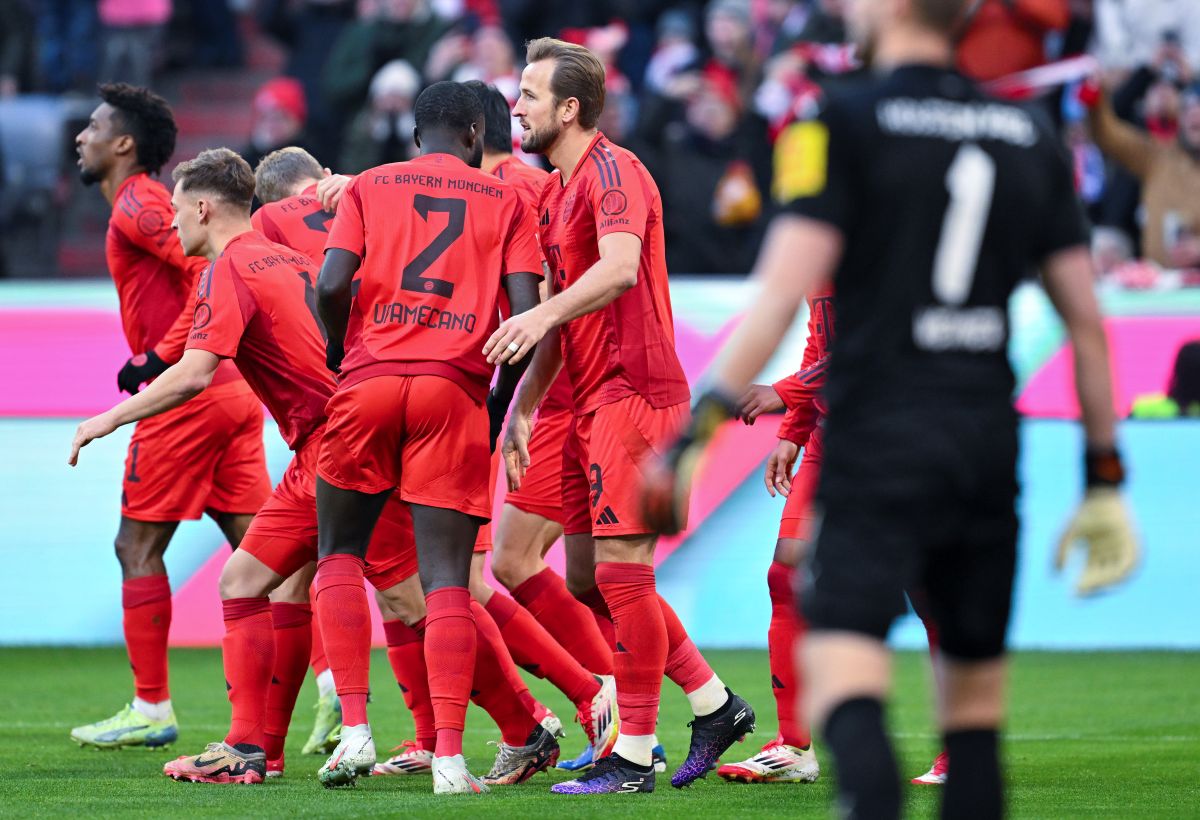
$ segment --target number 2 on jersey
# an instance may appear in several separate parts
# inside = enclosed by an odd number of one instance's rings
[[[993,159],[977,145],[968,143],[960,147],[948,169],[945,180],[950,199],[945,213],[935,257],[932,281],[933,294],[941,303],[952,306],[961,306],[969,297],[977,266],[979,253],[993,196],[996,169]]]
[[[466,202],[460,198],[438,198],[416,193],[413,204],[416,211],[423,220],[427,221],[430,213],[440,212],[448,215],[447,226],[403,269],[401,283],[404,290],[426,293],[431,293],[450,298],[454,290],[454,283],[446,280],[422,276],[437,260],[463,233],[465,224]]]

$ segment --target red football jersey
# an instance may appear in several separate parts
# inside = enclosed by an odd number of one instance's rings
[[[553,276],[555,292],[569,287],[599,260],[598,240],[609,233],[631,233],[643,240],[636,285],[603,308],[570,321],[561,328],[564,362],[574,388],[575,413],[584,414],[637,393],[655,408],[666,408],[690,400],[687,381],[674,349],[673,322],[666,268],[661,199],[656,184],[636,156],[611,142],[598,132],[565,186],[557,169],[549,176],[539,207],[540,238]]]
[[[128,177],[117,190],[106,236],[106,262],[118,291],[122,326],[132,353],[137,354],[155,350],[168,364],[178,360],[190,321],[188,299],[197,278],[207,266],[207,261],[199,257],[185,257],[178,236],[171,226],[174,215],[169,192],[163,184],[143,173]],[[228,382],[238,377],[233,365],[223,365],[215,376],[213,384]],[[177,325],[176,333],[168,333]]]
[[[453,380],[480,402],[486,395],[494,370],[482,353],[483,345],[499,324],[499,297],[504,276],[525,271],[542,277],[542,266],[533,217],[511,186],[447,154],[430,154],[407,162],[384,165],[361,173],[345,189],[326,247],[348,250],[362,258],[361,284],[353,300],[342,368],[342,384],[351,384],[376,375],[437,375]]]
[[[324,210],[316,196],[316,183],[305,189],[301,194],[263,205],[251,217],[252,226],[269,240],[301,252],[309,257],[319,268],[323,260],[325,245],[334,214]]]
[[[495,176],[506,181],[515,188],[522,201],[535,213],[544,187],[549,174],[542,169],[530,165],[511,155],[493,168],[491,173]]]
[[[808,298],[809,315],[808,324],[808,337],[800,371],[777,382],[773,386],[784,402],[787,412],[778,432],[778,437],[787,439],[803,446],[821,418],[828,410],[821,392],[829,362],[829,354],[835,333],[834,307],[832,288],[827,288]]]
[[[242,375],[278,423],[281,434],[293,451],[325,422],[325,405],[334,392],[334,379],[325,366],[325,342],[317,315],[314,285],[318,270],[309,258],[288,247],[270,241],[254,230],[234,237],[199,280],[194,321],[187,348],[205,350],[235,362]]]
[[[492,169],[492,174],[511,183],[536,220],[538,204],[544,187],[549,174],[541,169],[530,165],[511,155]],[[546,414],[566,411],[572,408],[572,387],[565,366],[550,387],[539,406],[539,413]]]

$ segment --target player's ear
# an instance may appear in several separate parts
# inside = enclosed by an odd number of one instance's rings
[[[575,97],[569,97],[560,103],[560,115],[562,123],[565,126],[573,121],[577,120],[579,112],[579,100]]]
[[[419,127],[414,126],[413,131],[413,138],[415,146],[419,150],[421,147],[421,136]]]
[[[117,137],[113,147],[114,153],[121,156],[126,155],[132,152],[136,154],[136,143],[132,136],[128,134],[122,134]]]

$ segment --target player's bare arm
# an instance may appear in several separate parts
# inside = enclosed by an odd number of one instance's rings
[[[337,372],[343,358],[345,337],[352,301],[351,284],[354,276],[361,264],[361,259],[355,254],[343,249],[329,248],[326,253],[316,286],[319,315],[328,335],[327,352],[327,365],[331,371]]]
[[[1115,423],[1107,342],[1100,311],[1093,289],[1093,271],[1087,247],[1079,246],[1052,254],[1044,264],[1043,279],[1047,293],[1063,320],[1073,348],[1077,391],[1087,448],[1085,458],[1087,490],[1083,501],[1059,542],[1055,557],[1056,568],[1062,570],[1073,547],[1082,542],[1087,554],[1085,566],[1075,588],[1081,596],[1100,592],[1126,579],[1137,565],[1139,549],[1128,512],[1120,495],[1119,486],[1124,476],[1115,445]]]
[[[491,363],[518,361],[551,329],[578,317],[603,308],[636,284],[642,244],[641,237],[628,233],[612,233],[599,239],[599,260],[571,286],[529,312],[506,320],[486,343],[484,351]]]
[[[772,221],[754,272],[759,281],[757,297],[713,365],[708,381],[708,390],[696,403],[689,428],[662,460],[647,463],[644,502],[647,521],[664,535],[677,533],[685,516],[684,506],[692,475],[707,444],[722,422],[737,415],[735,401],[764,367],[790,327],[807,293],[829,281],[840,259],[844,239],[839,230],[827,223],[785,214]],[[807,260],[798,265],[795,260]]]
[[[527,357],[515,362],[506,363],[500,367],[496,383],[487,400],[490,424],[490,441],[493,451],[504,424],[504,420],[519,383],[531,359]],[[538,274],[527,272],[517,272],[506,276],[504,282],[513,316],[517,316],[535,308],[540,302],[540,288],[541,280]]]
[[[80,449],[92,441],[110,434],[121,426],[174,409],[202,392],[209,386],[220,361],[219,357],[207,351],[193,349],[185,352],[179,362],[169,368],[144,390],[103,413],[81,423],[77,429],[68,463],[74,467],[77,463]]]
[[[508,488],[513,491],[518,490],[531,462],[528,447],[532,431],[532,420],[534,413],[562,368],[563,362],[558,328],[552,328],[538,345],[518,390],[508,421],[502,446]]]

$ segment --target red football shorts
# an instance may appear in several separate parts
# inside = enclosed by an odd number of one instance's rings
[[[499,477],[502,461],[498,441],[496,451],[492,453],[490,465],[491,481],[489,485],[489,506],[494,509],[496,483]],[[491,552],[493,548],[493,543],[491,523],[487,522],[480,526],[474,549],[474,553],[484,553]]]
[[[443,377],[423,375],[413,376],[383,375],[373,377],[336,391],[327,406],[328,418],[317,470],[322,479],[339,488],[374,494],[396,488],[401,499],[410,503],[455,510],[490,521],[490,487],[495,475],[489,470],[488,415],[484,404],[475,402],[460,386]]]
[[[318,557],[318,529],[315,494],[317,466],[322,437],[318,429],[294,456],[279,484],[254,518],[239,548],[252,555],[279,575],[287,577]],[[415,574],[417,570],[417,559],[410,508],[394,495],[386,503],[375,527],[367,553],[366,578],[378,589],[387,589]]]
[[[592,413],[575,417],[572,431],[568,434],[563,451],[562,493],[565,534],[591,533],[595,538],[648,534],[654,530],[642,520],[641,499],[643,480],[642,463],[651,451],[662,454],[688,421],[688,404],[683,403],[656,410],[638,394],[600,407]]]
[[[123,482],[121,512],[124,517],[143,522],[172,522],[199,518],[207,511],[237,514],[254,514],[271,493],[263,445],[263,411],[261,403],[245,382],[240,379],[211,387],[172,411],[138,421],[129,445]]]
[[[564,524],[563,503],[563,460],[564,446],[574,418],[573,411],[562,411],[537,416],[529,443],[530,465],[523,479],[519,490],[507,492],[505,502],[525,512],[543,517],[560,524]]]
[[[813,501],[817,487],[823,454],[823,430],[819,425],[812,432],[804,449],[799,468],[793,478],[791,491],[787,498],[781,519],[778,538],[809,540],[814,519]]]

